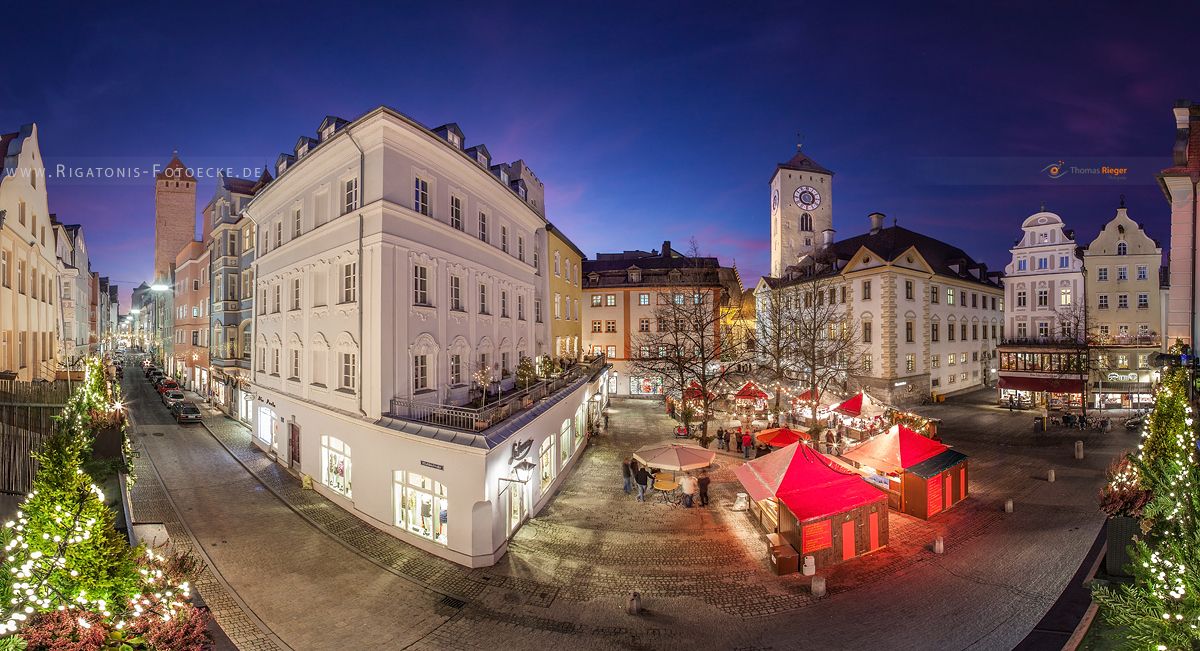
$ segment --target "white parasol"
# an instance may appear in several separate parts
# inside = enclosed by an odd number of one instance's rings
[[[708,450],[692,445],[683,445],[672,443],[662,443],[644,446],[635,452],[634,457],[648,467],[666,470],[683,471],[703,468],[709,466],[715,458],[717,452]]]

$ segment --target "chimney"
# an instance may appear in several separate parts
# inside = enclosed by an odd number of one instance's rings
[[[662,257],[666,258],[670,257],[671,246],[671,242],[668,240],[663,242],[662,249]]]
[[[869,217],[871,224],[870,234],[877,234],[883,227],[883,222],[886,216],[882,213],[874,212],[869,215]]]
[[[822,247],[828,247],[833,243],[835,231],[831,228],[822,230]]]

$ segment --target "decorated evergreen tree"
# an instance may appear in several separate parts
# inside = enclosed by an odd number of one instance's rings
[[[1120,486],[1111,486],[1111,490],[1146,491],[1150,498],[1141,511],[1143,535],[1136,539],[1132,549],[1130,570],[1134,580],[1117,588],[1097,587],[1094,595],[1107,622],[1123,629],[1123,636],[1132,647],[1166,650],[1200,648],[1200,469],[1192,409],[1188,401],[1189,372],[1184,369],[1171,369],[1165,373],[1138,452],[1130,458],[1130,464],[1114,480]]]
[[[125,537],[116,529],[114,512],[106,505],[98,479],[84,470],[91,460],[95,433],[124,424],[120,398],[108,384],[99,358],[87,360],[85,382],[74,392],[55,424],[55,429],[38,454],[39,468],[32,490],[13,519],[0,528],[0,635],[17,632],[31,649],[46,648],[41,642],[61,637],[64,625],[75,631],[70,637],[82,639],[102,631],[100,639],[122,640],[129,648],[159,648],[150,639],[168,639],[175,634],[200,629],[197,648],[204,646],[203,624],[207,619],[186,601],[191,591],[182,562],[164,558],[147,549],[131,549]]]

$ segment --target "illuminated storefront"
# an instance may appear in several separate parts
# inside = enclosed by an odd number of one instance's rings
[[[1046,349],[1036,350],[1006,351],[1002,349],[999,353],[999,405],[1004,406],[1014,406],[1028,408],[1043,406],[1053,409],[1081,408],[1085,389],[1084,372],[1086,365],[1086,352],[1081,349]]]
[[[644,377],[630,376],[630,395],[663,395],[663,379],[660,377]]]
[[[1153,401],[1153,385],[1158,380],[1157,373],[1149,370],[1122,370],[1100,371],[1094,372],[1088,406],[1098,409],[1135,409],[1152,406]]]

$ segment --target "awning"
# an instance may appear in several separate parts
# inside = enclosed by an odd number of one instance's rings
[[[761,399],[766,399],[769,397],[767,393],[757,386],[754,382],[747,381],[735,395],[735,399],[746,399],[750,400]]]
[[[946,449],[945,451],[922,462],[907,469],[907,471],[925,479],[931,478],[942,472],[963,462],[968,458],[965,455],[952,449]]]
[[[871,467],[886,473],[896,473],[919,464],[946,451],[947,446],[921,435],[902,425],[898,424],[892,426],[887,433],[877,436],[863,444],[846,452],[843,456],[860,464]]]
[[[1076,378],[1048,378],[1013,376],[1003,376],[999,378],[998,387],[1004,389],[1058,393],[1084,393],[1084,383],[1082,379]]]

